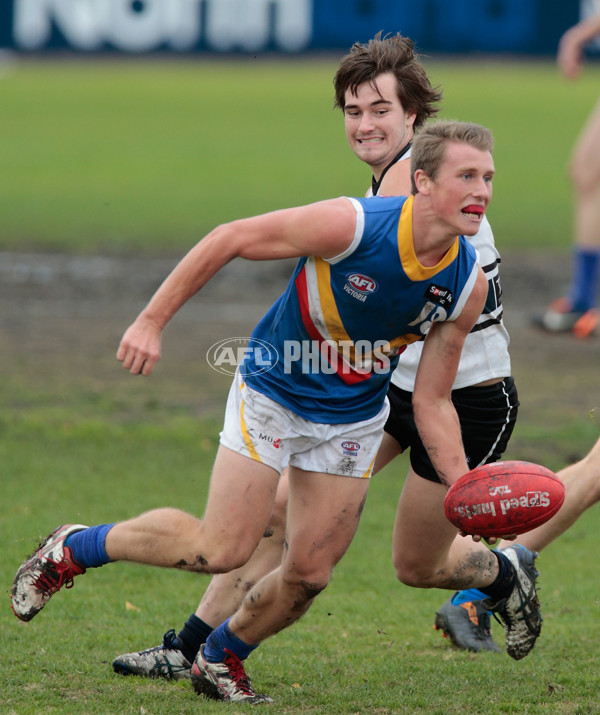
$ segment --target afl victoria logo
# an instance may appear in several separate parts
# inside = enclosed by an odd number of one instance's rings
[[[344,454],[349,455],[356,455],[360,448],[360,444],[356,442],[352,441],[345,441],[341,444]]]
[[[351,273],[346,276],[347,283],[355,290],[363,294],[368,294],[376,292],[378,288],[376,281],[366,275],[358,273]]]

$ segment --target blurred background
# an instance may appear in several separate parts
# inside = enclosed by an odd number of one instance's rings
[[[562,292],[569,281],[573,202],[566,171],[569,152],[598,95],[600,83],[599,47],[590,45],[585,70],[577,82],[567,82],[559,73],[554,60],[560,35],[583,16],[600,9],[598,2],[521,0],[127,0],[1,0],[0,5],[0,163],[3,172],[0,196],[0,359],[3,365],[6,405],[73,403],[73,396],[117,394],[147,403],[149,384],[125,378],[113,357],[121,334],[180,256],[218,222],[340,195],[363,195],[371,177],[345,144],[341,113],[333,108],[333,77],[339,61],[355,41],[366,41],[379,31],[412,37],[433,83],[444,88],[442,117],[481,122],[496,136],[494,198],[488,212],[502,256],[506,320],[513,339],[514,372],[522,381],[523,423],[554,429],[574,420],[586,446],[598,430],[594,422],[597,343],[531,333],[530,316]],[[163,361],[149,388],[158,405],[166,400],[197,413],[220,415],[229,380],[206,367],[206,350],[216,339],[246,334],[283,287],[291,266],[233,263],[172,323]]]
[[[412,2],[401,0],[101,0],[5,0],[2,5],[2,44],[20,51],[43,51],[65,49],[77,52],[115,51],[132,53],[149,52],[229,52],[252,53],[273,52],[294,53],[344,50],[355,41],[364,41],[379,31],[402,31],[427,52],[507,52],[527,54],[553,54],[560,34],[594,6],[590,0],[554,3],[550,12],[547,4],[536,0],[423,0]]]
[[[120,252],[130,250],[179,252],[220,221],[344,193],[363,194],[369,177],[344,144],[340,113],[332,110],[332,79],[339,60],[355,41],[366,41],[378,32],[401,32],[413,39],[427,66],[433,83],[444,87],[443,116],[481,122],[493,129],[497,144],[496,198],[489,212],[502,245],[567,247],[569,243],[571,198],[564,167],[573,141],[598,94],[597,49],[590,47],[590,64],[579,82],[566,83],[553,65],[558,39],[564,30],[600,5],[589,0],[552,3],[552,11],[540,0],[167,0],[1,0],[0,5],[0,128],[5,139],[0,149],[4,180],[0,200],[1,225],[0,248]]]

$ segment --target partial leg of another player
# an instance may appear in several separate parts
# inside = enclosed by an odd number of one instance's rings
[[[393,548],[393,559],[399,581],[414,587],[454,589],[477,588],[486,595],[485,607],[499,615],[505,627],[507,653],[516,660],[526,656],[534,646],[541,629],[541,618],[535,585],[536,578],[535,559],[537,555],[522,546],[510,546],[493,552],[482,542],[477,543],[469,538],[458,536],[455,528],[445,518],[443,505],[446,489],[443,485],[420,477],[411,467],[400,497],[394,531]]]
[[[536,323],[549,332],[570,332],[577,337],[585,338],[597,333],[600,325],[600,315],[597,309],[598,285],[600,278],[600,153],[598,149],[600,142],[600,101],[598,103],[585,125],[572,153],[570,164],[570,175],[574,191],[574,229],[575,235],[574,258],[570,288],[567,296],[555,300],[541,317],[534,319]]]
[[[549,521],[533,530],[518,536],[516,543],[524,544],[527,548],[540,551],[571,527],[584,512],[600,500],[600,438],[585,457],[579,461],[559,471],[557,475],[562,481],[565,487],[565,500],[559,512]]]
[[[585,511],[600,500],[600,438],[584,458],[558,472],[557,476],[562,480],[565,487],[565,500],[559,512],[546,523],[520,536],[513,542],[501,542],[497,548],[501,548],[520,544],[532,551],[539,552],[570,528]],[[482,603],[486,595],[477,590],[458,591],[445,602],[436,614],[436,627],[444,632],[457,647],[467,650],[496,650],[489,634],[489,617]]]

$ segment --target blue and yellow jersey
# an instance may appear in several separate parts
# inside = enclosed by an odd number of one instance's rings
[[[368,419],[381,411],[392,373],[406,345],[423,338],[434,321],[454,320],[460,313],[478,278],[476,252],[463,237],[458,237],[437,265],[428,268],[419,263],[414,250],[412,227],[412,197],[349,198],[358,214],[354,240],[345,252],[329,260],[314,256],[300,259],[285,291],[254,329],[248,353],[240,369],[248,385],[308,420],[321,423],[336,424]],[[268,370],[260,363],[261,347],[265,342],[272,346],[277,358]]]

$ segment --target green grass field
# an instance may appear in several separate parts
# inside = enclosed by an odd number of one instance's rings
[[[344,140],[341,114],[332,109],[332,83],[337,57],[316,61],[266,61],[249,58],[242,61],[105,62],[26,61],[9,66],[0,78],[2,98],[0,160],[6,179],[0,199],[2,222],[1,249],[75,250],[80,252],[181,251],[216,224],[229,219],[343,194],[362,194],[366,188],[365,169],[355,161]],[[471,62],[427,60],[432,81],[445,87],[443,116],[484,123],[495,132],[497,177],[490,215],[498,241],[504,246],[562,247],[568,244],[571,232],[571,196],[564,169],[572,142],[596,99],[600,67],[590,66],[577,84],[563,82],[552,62]]]
[[[231,218],[337,195],[364,193],[366,175],[345,144],[340,114],[332,109],[332,78],[337,58],[300,62],[247,60],[240,62],[105,62],[26,61],[6,68],[0,77],[2,141],[0,159],[6,178],[0,197],[0,251],[60,251],[89,254],[142,252],[152,255],[178,255],[215,224]],[[189,372],[200,380],[174,397],[160,378],[149,386],[86,370],[85,356],[77,355],[47,384],[44,346],[37,355],[23,357],[23,375],[2,383],[0,410],[0,463],[3,469],[0,517],[0,566],[5,604],[0,613],[0,712],[18,715],[160,715],[251,711],[200,700],[186,683],[151,682],[114,676],[110,664],[116,654],[159,643],[167,628],[179,628],[195,607],[208,577],[125,564],[110,565],[77,579],[73,590],[59,593],[35,620],[25,625],[12,616],[8,598],[15,570],[42,537],[65,520],[96,523],[121,519],[168,503],[201,514],[218,437],[218,418],[199,418],[195,403],[202,403],[204,373]],[[455,649],[432,629],[434,612],[448,595],[441,591],[419,591],[398,584],[391,565],[391,527],[406,464],[403,457],[374,479],[358,535],[327,589],[300,623],[266,642],[247,662],[255,686],[275,698],[271,713],[446,715],[579,715],[600,713],[597,634],[600,600],[594,560],[598,520],[593,509],[539,557],[544,628],[534,652],[517,664],[505,654],[468,654]],[[600,67],[590,67],[578,85],[565,85],[551,63],[482,62],[469,64],[432,58],[427,62],[433,81],[445,86],[444,116],[483,122],[495,131],[497,179],[490,216],[501,248],[569,249],[572,206],[564,169],[572,141],[596,99]],[[587,450],[598,434],[598,425],[585,414],[563,416],[554,410],[547,421],[524,420],[506,456],[543,462],[555,470]],[[91,366],[115,360],[113,340]],[[502,628],[494,623],[494,636],[502,642]],[[16,339],[8,328],[4,343]]]
[[[18,623],[8,607],[8,589],[16,566],[50,528],[66,520],[100,523],[168,503],[200,512],[216,443],[216,425],[167,415],[130,424],[110,410],[98,409],[86,416],[64,410],[36,420],[26,416],[8,421],[5,411],[2,423],[3,498],[0,564],[7,598],[0,614],[1,712],[20,714],[144,713],[158,715],[204,712],[250,712],[250,708],[201,701],[186,683],[172,684],[114,676],[110,664],[116,654],[159,643],[166,628],[182,626],[207,582],[207,577],[125,564],[110,565],[77,578],[73,590],[58,593],[31,624]],[[335,573],[333,581],[301,622],[266,642],[247,662],[257,689],[266,691],[275,698],[274,713],[399,713],[429,715],[578,714],[598,712],[597,638],[598,594],[594,553],[598,533],[589,511],[560,541],[551,545],[539,559],[545,623],[534,653],[517,663],[504,654],[470,654],[456,650],[432,628],[433,614],[447,595],[440,591],[420,591],[402,586],[395,579],[390,560],[391,523],[406,464],[402,458],[375,478],[357,537]],[[494,623],[495,637],[502,642],[502,628]]]

